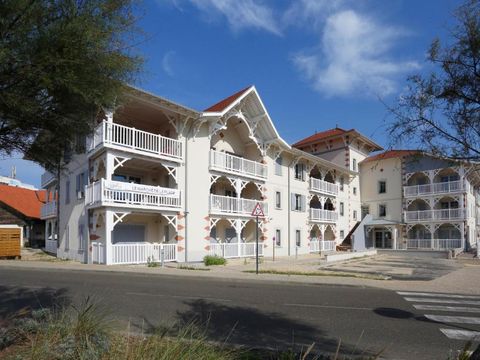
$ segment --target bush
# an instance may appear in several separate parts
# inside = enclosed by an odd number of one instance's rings
[[[152,257],[148,256],[150,257],[147,257],[147,267],[158,267],[159,265],[159,264],[152,255]]]
[[[220,265],[225,265],[227,262],[225,258],[215,255],[214,256],[209,255],[205,256],[203,260],[205,265],[205,266]]]

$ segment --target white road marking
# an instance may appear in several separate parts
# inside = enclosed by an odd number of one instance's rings
[[[403,298],[407,301],[412,302],[418,302],[423,303],[421,302],[433,303],[454,304],[476,305],[480,305],[480,301],[470,300],[464,300],[448,299],[426,298],[408,297]]]
[[[480,313],[480,308],[465,307],[453,306],[430,305],[420,305],[414,304],[413,307],[419,310],[437,311],[458,312]]]
[[[468,324],[480,324],[480,318],[478,317],[473,317],[453,316],[431,315],[424,315],[427,319],[438,322],[447,323]]]
[[[463,340],[480,341],[480,332],[474,331],[463,330],[449,329],[440,329],[441,332],[449,338],[452,339],[459,340]]]
[[[341,309],[352,310],[365,310],[370,311],[374,310],[372,308],[356,307],[335,306],[331,305],[325,305],[309,304],[289,303],[285,303],[284,306],[304,307],[317,308]]]
[[[397,291],[397,294],[407,296],[414,296],[435,297],[449,298],[468,299],[475,299],[480,300],[480,296],[466,295],[451,294],[433,293],[413,292],[407,292]]]
[[[204,300],[215,301],[226,302],[230,302],[233,300],[227,299],[216,298],[210,297],[190,296],[176,295],[174,295],[154,294],[150,293],[132,292],[127,292],[126,295],[146,296],[161,297],[181,298],[188,299]]]

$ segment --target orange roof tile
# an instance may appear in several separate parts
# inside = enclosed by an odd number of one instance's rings
[[[204,112],[221,112],[234,102],[236,100],[248,90],[253,86],[249,86],[245,88],[226,98],[215,104],[204,110]]]
[[[389,150],[379,154],[373,155],[364,159],[362,162],[366,162],[383,160],[388,159],[395,158],[399,158],[405,156],[412,155],[420,153],[420,151],[416,150]]]
[[[34,190],[18,187],[0,184],[0,202],[17,211],[27,217],[32,218],[40,219],[40,211],[42,204],[45,202],[46,194],[45,190]]]
[[[354,131],[354,129],[346,130],[337,127],[337,128],[327,130],[322,132],[316,133],[297,142],[292,145],[292,146],[297,147],[311,143],[320,140],[331,137],[345,134]]]

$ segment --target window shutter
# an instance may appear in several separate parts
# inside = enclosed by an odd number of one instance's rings
[[[295,210],[296,200],[295,202],[296,198],[295,200],[295,194],[293,193],[291,193],[291,210]]]
[[[301,195],[301,211],[304,212],[306,211],[306,197],[305,195]]]

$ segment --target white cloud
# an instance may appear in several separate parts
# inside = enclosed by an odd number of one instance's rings
[[[323,24],[328,15],[337,10],[345,3],[345,0],[294,0],[284,14],[283,17],[284,24],[288,26],[299,26],[303,27],[308,26],[313,26],[314,29]]]
[[[174,74],[174,73],[172,65],[172,60],[175,54],[175,52],[173,51],[169,51],[165,53],[162,59],[162,68],[166,74],[173,78]]]
[[[380,24],[375,21],[352,10],[342,10],[329,15],[323,25],[320,46],[309,53],[304,52],[297,54],[292,58],[297,67],[312,84],[315,89],[326,96],[340,96],[364,94],[385,96],[392,93],[397,89],[396,79],[407,72],[418,67],[417,63],[410,61],[402,61],[394,59],[389,54],[398,39],[405,35],[405,31],[394,27]]]
[[[220,14],[226,18],[230,26],[233,31],[238,31],[250,28],[264,30],[277,35],[281,35],[281,31],[279,25],[275,19],[273,9],[264,4],[261,1],[255,0],[189,0],[193,4],[207,16],[211,18],[211,16]]]

